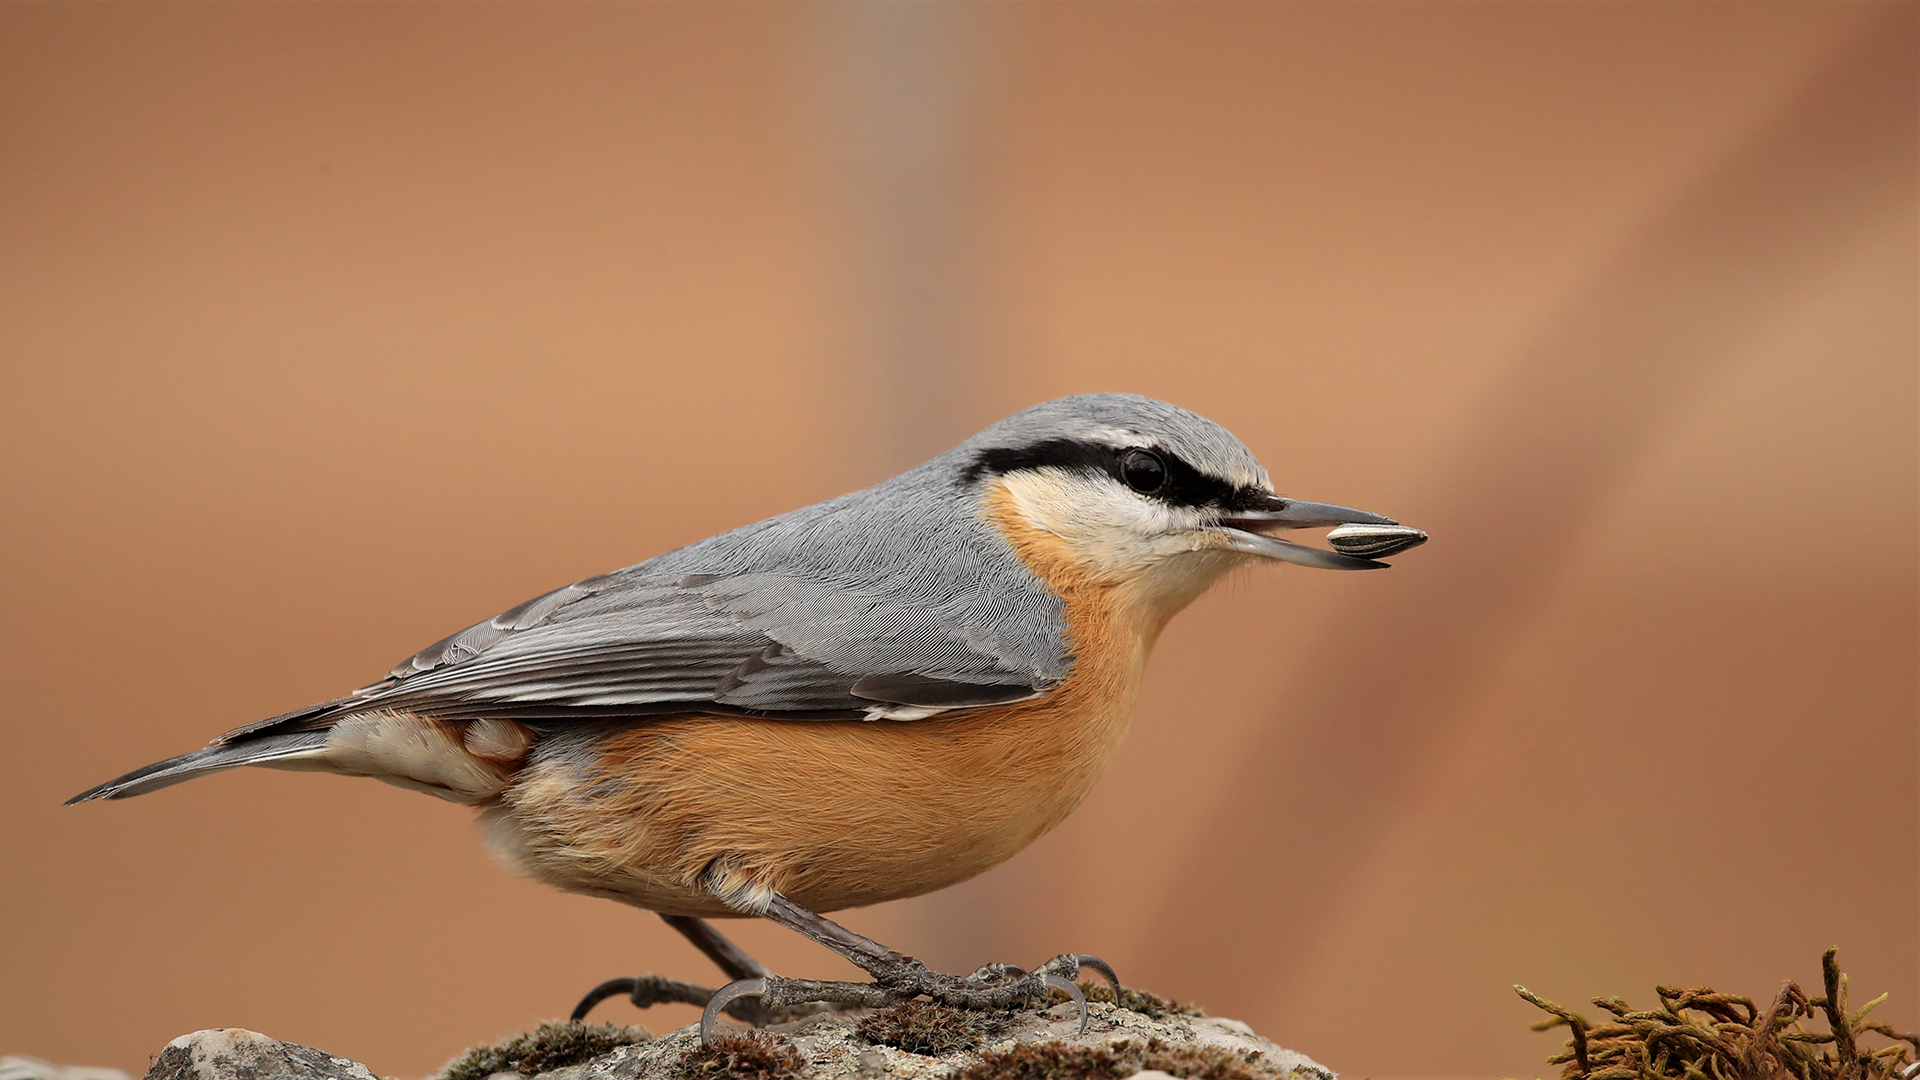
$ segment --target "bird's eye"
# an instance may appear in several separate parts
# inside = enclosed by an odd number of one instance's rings
[[[1162,490],[1167,483],[1168,473],[1165,463],[1158,455],[1150,451],[1137,449],[1125,452],[1120,461],[1121,478],[1131,489],[1143,494],[1153,494]]]

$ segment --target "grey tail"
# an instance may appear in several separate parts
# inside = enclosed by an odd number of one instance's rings
[[[205,774],[246,765],[268,764],[318,756],[323,752],[328,733],[323,730],[275,734],[226,745],[215,745],[149,765],[90,789],[68,800],[65,806],[96,799],[119,799],[143,794]]]

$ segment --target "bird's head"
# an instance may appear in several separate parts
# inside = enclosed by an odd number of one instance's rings
[[[1272,560],[1325,569],[1357,570],[1386,567],[1378,559],[1424,542],[1425,534],[1368,511],[1281,496],[1254,454],[1228,431],[1203,417],[1153,398],[1106,392],[1062,398],[1031,407],[981,432],[946,458],[977,495],[982,514],[1005,533],[1044,580],[1066,573],[1124,588],[1146,606],[1168,617],[1235,566]],[[1346,553],[1280,539],[1275,532],[1327,526],[1344,527],[1330,536]]]

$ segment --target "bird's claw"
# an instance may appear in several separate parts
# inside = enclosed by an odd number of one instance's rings
[[[1079,1032],[1085,1033],[1089,1020],[1089,1008],[1085,995],[1078,986],[1077,979],[1082,969],[1089,969],[1102,977],[1110,985],[1117,1008],[1121,1002],[1121,984],[1111,965],[1098,957],[1087,954],[1063,954],[1041,966],[1037,973],[1043,977],[1047,986],[1066,993],[1077,1002],[1079,1009]]]
[[[1090,969],[1101,976],[1109,985],[1113,993],[1116,1007],[1121,1004],[1122,996],[1121,984],[1113,968],[1106,962],[1098,957],[1086,954],[1074,954],[1073,958],[1079,967]]]
[[[1045,974],[1040,977],[1046,987],[1067,994],[1078,1006],[1078,1022],[1077,1033],[1085,1034],[1089,1021],[1089,1007],[1084,993],[1075,982],[1057,975]]]
[[[740,998],[761,998],[760,1006],[764,1011],[767,1007],[765,996],[769,976],[735,981],[713,993],[705,1005],[699,1025],[699,1034],[702,1045],[711,1044],[714,1026],[729,1004]]]
[[[1075,981],[1083,967],[1094,971],[1111,984],[1118,1002],[1120,984],[1111,967],[1099,958],[1081,954],[1061,954],[1030,973],[1014,965],[990,964],[965,977],[936,973],[917,960],[902,956],[882,970],[874,971],[875,982],[859,983],[791,979],[773,975],[739,980],[710,994],[698,1028],[702,1044],[710,1044],[723,1011],[745,1018],[745,998],[758,998],[758,1013],[771,1014],[812,1003],[875,1008],[898,1004],[923,996],[945,1005],[976,1009],[1001,1009],[1063,993],[1077,1004],[1079,1030],[1084,1033],[1090,1020],[1087,999]]]

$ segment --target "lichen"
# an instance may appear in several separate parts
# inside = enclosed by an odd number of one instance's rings
[[[783,1038],[759,1032],[741,1034],[722,1034],[688,1054],[682,1061],[682,1075],[689,1080],[790,1080],[799,1076],[806,1062],[794,1045]]]
[[[957,1008],[933,1002],[915,1000],[870,1012],[855,1023],[856,1032],[868,1042],[885,1045],[923,1056],[940,1056],[959,1051],[972,1051],[1003,1036],[1012,1028],[1009,1018],[1003,1014]]]
[[[1550,1064],[1563,1064],[1563,1080],[1886,1080],[1901,1075],[1920,1048],[1920,1037],[1867,1019],[1868,1013],[1887,998],[1885,994],[1850,1012],[1846,976],[1838,969],[1836,949],[1828,949],[1822,959],[1824,995],[1810,998],[1790,979],[1764,1011],[1747,997],[1718,993],[1706,987],[1657,986],[1658,1008],[1636,1012],[1622,997],[1594,998],[1593,1003],[1613,1015],[1613,1021],[1595,1026],[1580,1015],[1516,985],[1515,990],[1525,999],[1553,1016],[1531,1025],[1537,1031],[1565,1025],[1572,1031],[1566,1050],[1548,1059]],[[1872,1033],[1894,1040],[1893,1044],[1870,1050],[1862,1045],[1862,1036]],[[1825,1020],[1826,1032],[1805,1031],[1801,1021],[1818,1016]]]
[[[954,1074],[952,1080],[1123,1080],[1145,1070],[1158,1070],[1186,1080],[1276,1080],[1284,1074],[1278,1068],[1263,1061],[1258,1051],[1242,1053],[1211,1046],[1173,1046],[1157,1038],[1144,1042],[1130,1041],[1090,1047],[1054,1041],[1019,1044],[1007,1050],[985,1053],[978,1062]]]
[[[650,1041],[654,1037],[643,1028],[570,1022],[542,1024],[534,1031],[495,1045],[472,1049],[451,1063],[443,1070],[440,1080],[481,1080],[497,1072],[510,1071],[529,1076],[595,1059],[618,1047]]]

